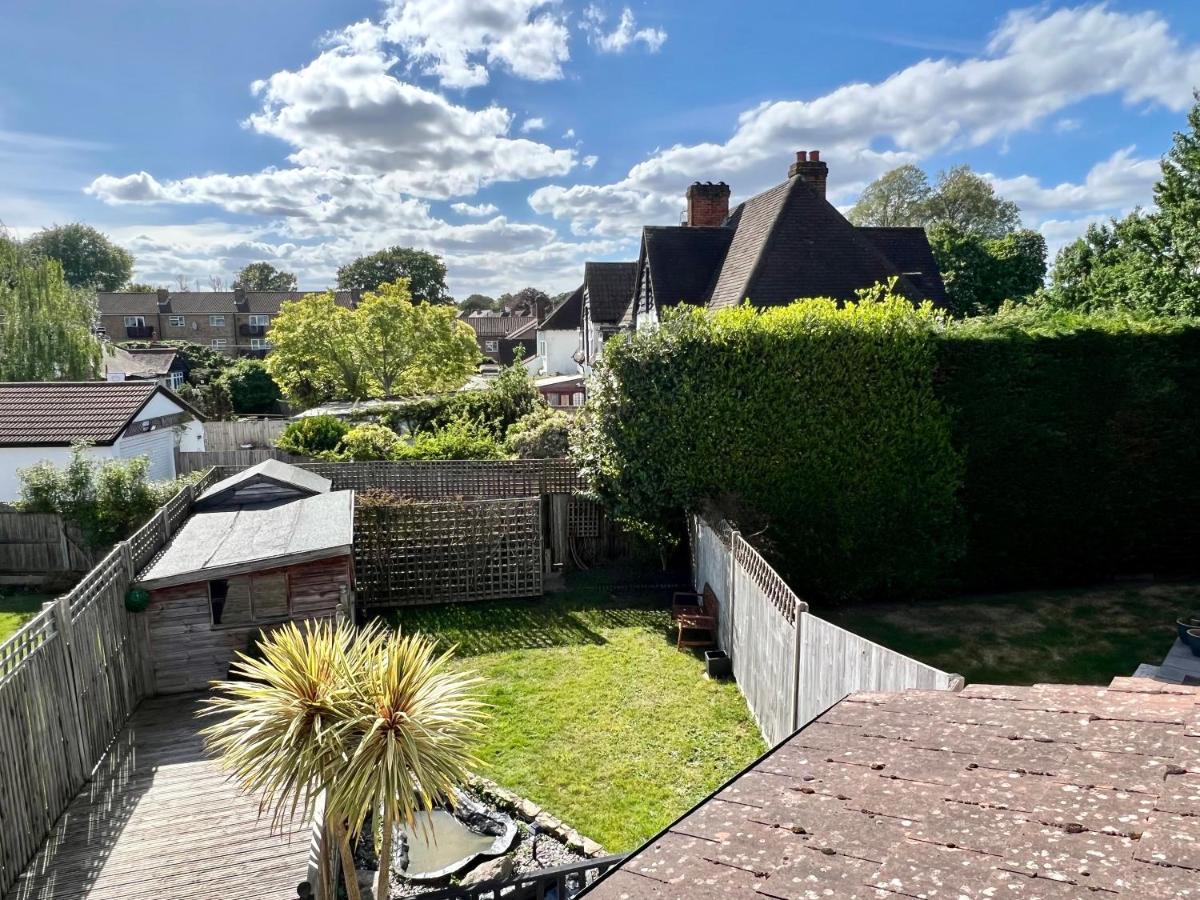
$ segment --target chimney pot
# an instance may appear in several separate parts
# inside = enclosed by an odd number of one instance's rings
[[[796,151],[796,162],[803,162],[807,161],[807,151]]]
[[[724,183],[715,184],[710,181],[703,185],[697,181],[687,189],[687,205],[686,224],[690,226],[722,226],[728,217],[729,207],[730,187]]]
[[[809,153],[809,161],[816,162],[820,161],[819,152],[820,151],[814,150]]]
[[[819,151],[806,152],[800,150],[797,154],[797,161],[790,166],[788,172],[788,178],[799,176],[815,191],[823,198],[825,197],[828,168],[826,163],[820,160]]]

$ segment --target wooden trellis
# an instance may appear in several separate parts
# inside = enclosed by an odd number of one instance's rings
[[[541,506],[537,497],[480,501],[415,502],[392,505],[359,504],[355,518],[355,567],[358,598],[365,607],[390,607],[431,603],[470,601],[538,596],[542,595],[543,544]]]

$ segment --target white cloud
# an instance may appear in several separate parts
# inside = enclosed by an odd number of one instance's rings
[[[393,0],[384,18],[387,39],[401,46],[423,73],[437,77],[444,88],[467,88],[486,84],[489,79],[489,66],[498,66],[521,78],[542,81],[563,78],[562,65],[569,59],[568,34],[565,18],[558,10],[558,0]]]
[[[528,133],[534,131],[543,130],[545,127],[545,122],[543,118],[539,117],[532,117],[526,119],[522,124],[520,128],[521,133]]]
[[[1010,14],[989,40],[985,54],[963,60],[925,59],[875,83],[851,83],[814,99],[769,101],[744,111],[727,141],[668,147],[632,167],[625,178],[613,184],[541,187],[529,197],[533,209],[570,223],[574,233],[624,234],[647,221],[645,211],[679,209],[685,186],[695,179],[727,180],[742,197],[780,181],[793,150],[819,148],[831,166],[831,200],[845,202],[886,169],[951,149],[981,145],[1029,128],[1088,97],[1114,93],[1130,104],[1157,104],[1181,112],[1191,103],[1191,85],[1200,84],[1200,49],[1181,46],[1159,13],[1126,14],[1102,5],[1049,11],[1042,7]]]
[[[1106,212],[1119,215],[1150,200],[1152,187],[1162,174],[1159,159],[1138,159],[1133,156],[1135,148],[1131,146],[1120,150],[1107,159],[1094,165],[1082,183],[1063,182],[1051,187],[1044,187],[1038,179],[1027,174],[1012,178],[999,178],[993,175],[985,175],[1001,195],[1018,203],[1027,222],[1036,223],[1052,215]]]
[[[621,53],[636,43],[642,43],[650,53],[656,53],[668,38],[667,32],[660,28],[638,28],[634,14],[629,7],[623,8],[615,28],[611,31],[604,30],[607,15],[599,6],[592,4],[587,7],[584,13],[584,20],[580,26],[588,36],[589,43],[593,44],[602,53]]]
[[[463,202],[458,202],[451,205],[452,210],[462,215],[473,217],[483,217],[498,214],[499,208],[493,203],[470,204]]]

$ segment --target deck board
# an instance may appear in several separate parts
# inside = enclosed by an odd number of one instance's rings
[[[273,834],[268,818],[258,818],[258,798],[242,793],[203,752],[196,712],[202,694],[153,698],[142,703],[97,768],[95,776],[76,796],[12,891],[13,900],[211,900],[214,896],[227,900],[295,900],[297,885],[306,877],[310,835],[306,823],[298,821]]]

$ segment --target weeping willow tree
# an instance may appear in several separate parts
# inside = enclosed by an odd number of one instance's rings
[[[16,242],[0,234],[0,381],[89,380],[98,376],[101,359],[100,343],[93,333],[96,316],[94,302],[86,292],[72,288],[65,282],[60,262],[27,254]]]

